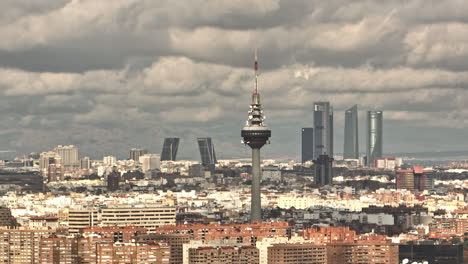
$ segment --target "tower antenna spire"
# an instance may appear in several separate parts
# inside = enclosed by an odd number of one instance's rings
[[[255,76],[255,89],[254,94],[258,94],[258,60],[257,49],[256,47],[254,52],[255,60],[254,64]]]

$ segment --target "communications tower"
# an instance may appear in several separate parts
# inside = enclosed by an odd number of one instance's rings
[[[241,135],[243,139],[242,142],[247,145],[252,149],[252,174],[251,197],[251,222],[255,222],[262,221],[261,210],[261,202],[260,185],[261,179],[260,156],[260,150],[265,144],[269,143],[269,139],[271,135],[271,131],[264,123],[265,118],[263,114],[262,106],[260,102],[260,95],[258,92],[258,62],[257,53],[255,50],[255,63],[254,61],[255,78],[254,91],[252,95],[252,101],[248,112],[249,116],[245,126],[241,131]]]

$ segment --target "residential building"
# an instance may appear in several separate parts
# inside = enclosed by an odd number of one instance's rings
[[[147,154],[147,150],[145,149],[136,148],[132,148],[129,152],[129,159],[134,161],[137,162],[140,160],[140,157],[146,154]]]

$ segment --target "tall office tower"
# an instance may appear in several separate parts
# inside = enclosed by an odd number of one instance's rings
[[[258,73],[257,75],[258,65],[257,55],[255,51],[255,61],[254,65],[255,73],[255,86],[250,107],[248,120],[246,122],[246,126],[242,129],[241,134],[243,138],[243,143],[249,145],[252,150],[252,174],[251,197],[251,222],[262,221],[261,210],[261,201],[260,184],[261,180],[260,157],[260,150],[262,146],[269,142],[269,138],[271,137],[271,131],[264,123],[264,119],[262,107],[260,100],[260,95],[258,92]]]
[[[77,147],[73,145],[66,146],[58,145],[54,150],[53,148],[53,152],[56,152],[62,159],[62,165],[65,170],[72,170],[77,169],[80,167],[79,156],[78,147]]]
[[[331,107],[329,102],[315,102],[314,105],[314,142],[315,146],[314,153],[314,158],[317,159],[321,155],[327,155],[333,158],[333,110]]]
[[[358,112],[357,105],[353,106],[345,111],[345,119],[344,142],[344,159],[359,159],[359,153],[358,130]]]
[[[312,161],[314,158],[313,153],[314,155],[314,137],[313,128],[302,128],[302,139],[301,146],[302,150],[301,159],[303,164],[307,161]]]
[[[320,185],[331,185],[333,180],[333,168],[332,166],[333,162],[333,158],[332,158],[327,155],[320,155],[318,159],[314,160],[314,180],[315,184]]]
[[[179,138],[165,138],[163,146],[163,148],[161,156],[161,161],[175,161],[177,153],[180,140]]]
[[[158,154],[146,154],[139,157],[139,162],[142,163],[142,169],[143,173],[145,173],[151,170],[156,169],[160,169],[160,155]]]
[[[383,111],[368,111],[367,116],[367,164],[365,164],[369,167],[374,167],[374,162],[376,158],[382,157],[383,147],[383,127],[382,123],[383,119]]]
[[[89,170],[91,167],[91,162],[89,157],[85,157],[80,160],[80,168],[84,170]]]
[[[214,146],[211,138],[207,137],[208,138],[199,138],[197,139],[199,147],[202,163],[205,166],[213,165],[217,163]]]
[[[147,150],[143,149],[132,148],[129,152],[129,158],[130,160],[139,161],[140,156],[147,154]]]

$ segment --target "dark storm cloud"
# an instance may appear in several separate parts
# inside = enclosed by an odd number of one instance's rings
[[[466,102],[468,95],[468,5],[462,0],[401,0],[393,1],[359,0],[355,1],[251,0],[226,1],[210,0],[176,1],[130,0],[100,1],[92,0],[14,1],[9,0],[0,2],[0,110],[2,114],[0,125],[0,148],[13,148],[22,151],[41,151],[58,144],[78,144],[85,154],[97,156],[114,153],[124,157],[128,148],[136,146],[146,147],[153,152],[160,152],[162,137],[177,136],[182,138],[181,157],[196,158],[196,137],[212,135],[222,157],[246,156],[249,150],[240,145],[239,130],[244,121],[253,84],[252,55],[255,46],[260,50],[260,84],[267,120],[273,129],[273,145],[264,149],[267,156],[297,156],[299,148],[299,127],[311,126],[313,101],[330,100],[335,108],[337,150],[341,149],[342,111],[355,103],[360,104],[362,125],[366,109],[383,109],[386,122],[385,147],[390,152],[438,149],[458,149],[468,141],[460,135],[468,131]],[[442,144],[439,140],[441,128],[449,130],[452,137]],[[411,139],[411,144],[400,143],[404,134]],[[422,129],[426,137],[417,139]]]

